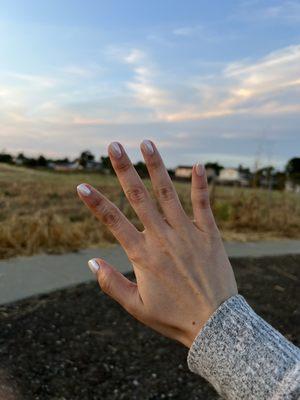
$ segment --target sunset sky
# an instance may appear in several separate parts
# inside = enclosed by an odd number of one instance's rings
[[[271,164],[281,169],[289,158],[300,155],[300,1],[263,1],[137,0],[50,0],[17,0],[0,1],[0,149],[16,154],[21,151],[29,155],[43,154],[54,157],[66,156],[75,157],[82,150],[89,149],[98,156],[105,153],[110,140],[120,140],[135,161],[141,158],[138,151],[140,141],[147,137],[158,144],[169,168],[179,164],[191,164],[197,161],[217,161],[226,166],[246,165],[252,167],[257,159],[261,165]]]

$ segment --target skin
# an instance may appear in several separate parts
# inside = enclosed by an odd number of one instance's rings
[[[143,224],[144,229],[141,233],[134,227],[114,204],[90,185],[84,184],[88,190],[84,194],[79,186],[78,192],[80,197],[96,217],[109,228],[124,249],[133,266],[136,279],[136,283],[129,280],[102,259],[95,259],[93,264],[99,267],[96,273],[99,284],[103,291],[114,299],[135,318],[162,334],[180,342],[189,348],[201,329],[220,304],[237,293],[236,281],[210,207],[207,180],[204,167],[198,164],[193,167],[191,194],[194,217],[192,222],[184,211],[177,194],[159,153],[153,142],[148,141],[141,144],[141,150],[151,178],[153,189],[161,207],[162,213],[157,209],[154,202],[134,168],[123,147],[115,142],[109,146],[109,155],[114,169],[126,196]],[[114,150],[117,145],[122,152],[118,155]],[[146,150],[152,147],[153,153]]]

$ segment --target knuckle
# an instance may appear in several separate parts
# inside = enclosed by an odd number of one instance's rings
[[[102,206],[104,200],[101,197],[97,196],[93,196],[92,198],[91,196],[90,203],[90,207],[91,207],[95,209],[97,209]]]
[[[200,208],[205,209],[211,208],[210,207],[210,203],[208,195],[206,196],[201,196],[198,201]]]
[[[120,220],[121,220],[118,212],[115,210],[111,208],[104,208],[102,211],[102,217],[104,224],[105,224],[110,227],[116,227],[120,225]]]
[[[99,282],[101,288],[106,294],[110,294],[112,291],[112,282],[109,274],[104,274],[106,275],[101,275],[101,279],[100,277]]]
[[[156,158],[155,158],[148,163],[150,169],[152,170],[156,170],[162,167],[160,166],[162,165],[160,160]]]
[[[136,248],[137,246],[133,247],[128,253],[128,256],[131,262],[135,264],[141,264],[141,262],[143,258],[141,254],[141,251]]]
[[[144,201],[146,197],[146,193],[145,189],[141,186],[137,186],[131,188],[126,191],[126,195],[129,200],[130,201],[134,203]]]
[[[157,193],[158,197],[163,201],[169,201],[174,199],[175,198],[175,194],[173,189],[172,186],[168,185],[167,186],[163,186],[159,188],[158,187]]]
[[[130,162],[126,160],[127,161],[122,161],[118,163],[116,169],[117,167],[117,170],[123,173],[123,172],[127,172],[131,167],[132,166]]]
[[[208,191],[206,188],[198,188],[194,196],[193,197],[193,201],[194,201],[198,204],[200,208],[205,209],[210,208],[209,192]]]

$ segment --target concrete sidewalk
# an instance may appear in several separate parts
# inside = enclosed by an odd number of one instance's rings
[[[93,275],[87,267],[87,261],[92,258],[100,256],[119,269],[123,273],[131,271],[131,265],[126,255],[120,246],[117,245],[109,248],[89,249],[81,251],[77,253],[69,253],[61,255],[38,255],[31,257],[20,257],[0,262],[0,304],[8,303],[38,294],[50,292],[54,290],[63,288],[81,283],[90,281],[94,279]],[[231,258],[240,257],[251,257],[272,256],[290,254],[300,254],[300,240],[283,240],[281,241],[257,242],[239,243],[240,242],[224,243],[228,254]]]

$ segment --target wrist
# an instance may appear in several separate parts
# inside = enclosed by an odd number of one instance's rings
[[[204,313],[203,310],[199,319],[199,313],[197,314],[198,319],[195,318],[194,320],[190,321],[181,341],[182,344],[189,348],[191,347],[196,338],[215,313],[216,313],[221,305],[230,298],[238,294],[238,292],[234,291],[228,296],[223,298],[213,305],[207,306]],[[199,306],[199,310],[200,309],[204,307]]]

